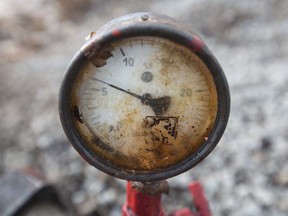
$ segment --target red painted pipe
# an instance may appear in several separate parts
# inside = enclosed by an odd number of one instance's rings
[[[161,194],[152,195],[148,195],[136,190],[136,189],[131,186],[131,182],[127,182],[127,200],[122,209],[122,215],[125,216],[164,216],[164,210],[161,203]]]
[[[122,216],[164,216],[166,215],[162,206],[161,199],[161,193],[154,195],[149,195],[137,190],[136,188],[132,187],[131,182],[128,182],[127,185],[126,203],[122,206]],[[203,189],[200,182],[196,181],[189,184],[189,189],[193,197],[193,201],[197,212],[193,213],[188,208],[184,208],[176,211],[168,215],[171,216],[211,216],[208,203],[205,197]]]
[[[211,216],[209,205],[205,196],[203,188],[200,182],[196,181],[189,184],[189,189],[192,195],[193,199],[193,203],[195,207],[197,210],[197,212],[195,216]]]

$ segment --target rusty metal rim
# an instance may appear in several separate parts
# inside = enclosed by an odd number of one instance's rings
[[[170,25],[166,23],[152,22],[147,22],[124,25],[110,28],[105,31],[101,36],[93,38],[74,56],[68,68],[60,90],[59,105],[59,110],[61,122],[65,132],[72,145],[85,160],[90,164],[104,172],[118,178],[135,181],[152,181],[166,179],[182,173],[192,168],[205,158],[216,146],[225,130],[228,121],[230,109],[230,97],[228,84],[224,74],[218,62],[207,47],[202,40],[199,41],[199,37],[190,32],[175,27],[175,25]],[[116,40],[138,36],[151,36],[164,38],[175,42],[188,48],[200,58],[208,68],[211,73],[215,83],[218,97],[218,107],[217,116],[212,130],[207,141],[193,154],[176,164],[161,170],[151,171],[135,171],[124,170],[115,165],[107,162],[99,156],[94,154],[85,146],[73,123],[73,110],[71,112],[70,97],[74,81],[83,64],[88,61],[87,53],[95,53],[104,46]]]

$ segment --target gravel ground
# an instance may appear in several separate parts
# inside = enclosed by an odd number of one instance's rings
[[[167,209],[172,210],[179,207],[192,205],[186,187],[190,181],[198,179],[203,183],[213,214],[221,216],[266,216],[270,215],[285,216],[288,211],[288,116],[287,112],[288,98],[288,57],[288,0],[244,0],[240,1],[224,0],[192,0],[132,1],[76,0],[30,0],[28,5],[19,0],[1,0],[0,5],[0,120],[0,158],[1,166],[16,169],[32,166],[42,171],[48,181],[58,186],[62,192],[73,204],[76,214],[86,215],[96,210],[101,215],[119,215],[121,205],[125,199],[125,181],[114,179],[86,164],[69,144],[62,130],[58,116],[57,103],[59,87],[66,67],[73,56],[83,43],[86,36],[110,20],[125,14],[137,11],[151,11],[166,14],[181,20],[190,26],[204,38],[224,69],[230,86],[232,103],[230,119],[226,132],[217,147],[210,156],[194,169],[169,180],[172,191],[170,196],[164,198]]]

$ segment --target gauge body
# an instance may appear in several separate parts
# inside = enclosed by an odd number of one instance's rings
[[[75,148],[85,160],[97,168],[111,175],[124,179],[139,181],[150,181],[164,179],[177,175],[193,167],[209,154],[217,144],[225,129],[228,119],[230,106],[229,89],[224,75],[220,66],[200,37],[196,35],[181,24],[168,17],[152,13],[136,13],[119,18],[105,25],[85,44],[70,63],[61,87],[59,104],[61,121],[66,134]]]

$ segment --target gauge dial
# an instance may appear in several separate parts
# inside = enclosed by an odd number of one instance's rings
[[[215,84],[207,68],[199,58],[189,50],[167,40],[154,37],[127,38],[110,45],[110,57],[104,62],[99,62],[97,67],[92,63],[88,63],[79,74],[80,83],[74,91],[78,98],[75,102],[75,106],[81,116],[82,120],[93,136],[89,147],[103,155],[112,163],[116,163],[126,169],[147,171],[163,168],[175,163],[193,153],[207,138],[215,120],[217,112],[217,96]],[[93,142],[94,137],[100,138],[102,145],[98,145]],[[82,124],[80,121],[80,129]]]
[[[65,132],[75,148],[88,162],[100,169],[114,176],[126,179],[151,181],[166,178],[180,173],[194,166],[210,153],[220,139],[227,123],[229,112],[229,92],[225,77],[220,67],[203,42],[199,37],[181,28],[171,20],[165,18],[165,23],[159,15],[140,13],[132,16],[121,18],[119,22],[115,21],[102,30],[83,47],[72,62],[63,81],[60,98],[60,115]]]

